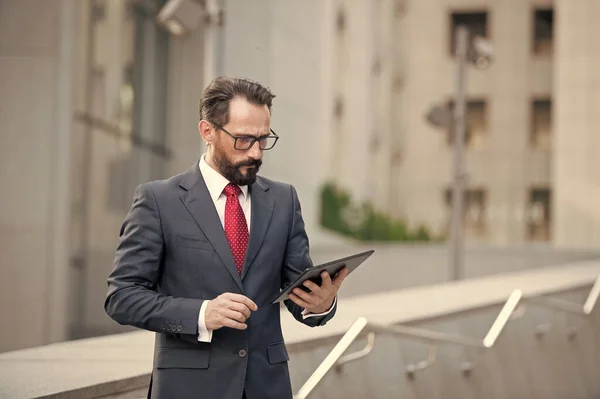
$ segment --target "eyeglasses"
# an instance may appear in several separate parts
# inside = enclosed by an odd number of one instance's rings
[[[248,150],[258,141],[261,150],[269,150],[273,148],[280,137],[270,128],[271,135],[256,136],[248,135],[234,135],[229,132],[221,126],[214,123],[213,122],[213,126],[218,129],[221,130],[234,139],[234,148],[237,150]]]

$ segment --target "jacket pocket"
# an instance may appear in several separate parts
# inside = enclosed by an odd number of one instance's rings
[[[268,359],[269,363],[274,364],[285,362],[289,360],[288,353],[284,341],[279,343],[275,343],[267,345],[267,351]]]
[[[177,246],[196,249],[207,250],[213,250],[213,247],[209,241],[202,239],[194,237],[187,237],[177,235],[175,241]]]
[[[155,354],[154,366],[158,369],[176,368],[189,369],[207,369],[209,366],[210,351],[207,349],[200,350],[182,349],[158,349]]]

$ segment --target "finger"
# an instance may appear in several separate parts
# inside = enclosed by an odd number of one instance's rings
[[[333,284],[331,280],[331,277],[328,272],[323,272],[322,274],[321,272],[322,282],[321,287],[325,293],[325,295],[326,295],[331,292],[335,293],[337,289]]]
[[[292,293],[290,294],[289,295],[289,299],[299,306],[306,309],[307,308],[311,306],[311,305],[303,300],[294,294]]]
[[[310,303],[314,302],[314,300],[311,293],[308,293],[299,288],[295,288],[293,291],[294,294],[298,297],[306,302]]]
[[[333,284],[337,286],[339,288],[344,280],[348,274],[349,273],[349,269],[346,267],[344,267],[333,280]]]
[[[229,305],[229,309],[242,313],[246,318],[250,318],[251,313],[250,309],[244,304],[235,302],[230,302]]]
[[[331,278],[328,272],[323,272],[321,273],[322,281],[321,287],[327,289],[331,286],[332,282],[331,283]]]
[[[243,313],[234,310],[228,309],[221,314],[225,317],[229,319],[237,321],[241,323],[245,322],[247,318],[246,317]]]
[[[313,282],[309,280],[306,281],[302,284],[309,289],[314,293],[317,294],[322,290],[320,286]]]
[[[249,298],[245,296],[239,294],[231,293],[227,293],[227,298],[235,302],[241,303],[246,305],[250,310],[255,311],[258,309],[257,305]]]
[[[241,323],[232,319],[224,318],[222,322],[223,327],[227,327],[236,329],[240,330],[244,330],[248,327],[245,323]]]

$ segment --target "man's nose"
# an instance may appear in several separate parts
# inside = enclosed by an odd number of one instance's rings
[[[262,158],[262,154],[263,150],[260,148],[260,144],[257,140],[248,150],[248,156],[253,159],[255,160],[259,160]]]

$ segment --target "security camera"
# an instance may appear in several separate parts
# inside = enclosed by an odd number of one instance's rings
[[[453,119],[452,111],[449,108],[447,104],[442,105],[436,104],[431,107],[428,111],[425,116],[426,120],[434,127],[447,129],[451,126]]]
[[[172,34],[176,36],[181,36],[194,30],[199,24],[204,15],[204,10],[202,4],[194,0],[168,0],[164,6],[160,10],[156,18],[157,23],[158,23],[164,27]]]
[[[483,37],[479,36],[474,36],[471,47],[469,50],[469,57],[472,63],[479,69],[487,69],[493,60],[494,51],[493,46],[490,41]]]

